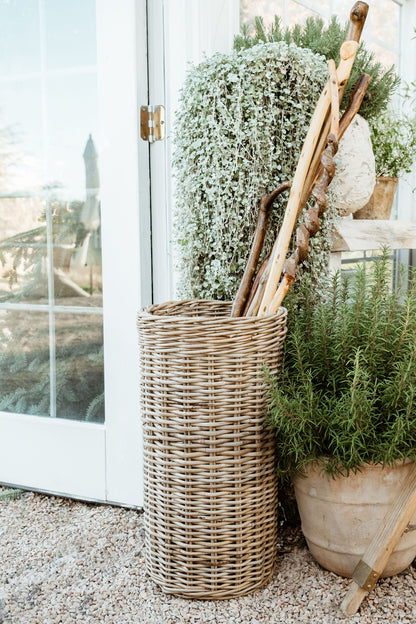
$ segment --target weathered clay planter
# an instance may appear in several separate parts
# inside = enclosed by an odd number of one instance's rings
[[[390,219],[395,195],[399,178],[385,177],[377,177],[373,193],[368,203],[362,208],[353,214],[353,219],[367,219],[386,220]]]
[[[395,468],[369,464],[359,473],[334,479],[322,473],[320,464],[310,464],[306,472],[306,477],[296,477],[294,481],[296,498],[302,523],[302,529],[311,553],[323,567],[342,576],[351,577],[356,566],[366,549],[395,498],[400,487],[404,481],[412,464],[411,460],[399,464]],[[382,576],[386,577],[397,574],[409,566],[416,555],[416,513],[388,562]]]

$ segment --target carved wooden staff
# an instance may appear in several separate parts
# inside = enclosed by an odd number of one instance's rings
[[[313,185],[316,181],[316,176],[319,175],[320,163],[320,156],[325,146],[330,126],[330,121],[329,116],[327,116],[309,171],[305,183],[300,204],[300,210],[302,210],[311,194]],[[349,29],[346,36],[346,40],[359,42],[368,12],[369,6],[364,2],[356,2],[351,11],[350,16]],[[338,90],[340,105],[344,94],[347,82],[340,82]]]
[[[339,123],[338,137],[338,141],[341,139],[361,105],[371,78],[368,74],[363,74],[358,81],[350,97],[349,103]],[[245,308],[243,314],[249,316],[254,316],[257,314],[263,293],[262,287],[268,278],[269,272],[268,259],[266,259],[260,269],[252,288]],[[318,183],[319,177],[322,173],[322,165],[318,171],[318,175],[314,185]],[[330,114],[333,118],[333,113]]]
[[[368,74],[363,74],[359,80],[351,96],[349,105],[340,122],[338,121],[339,115],[339,107],[336,86],[335,66],[330,63],[330,80],[333,87],[333,106],[331,118],[331,126],[326,147],[321,157],[321,171],[313,189],[312,194],[316,201],[313,207],[305,213],[304,224],[298,227],[296,233],[296,249],[284,265],[284,276],[266,312],[273,313],[278,310],[295,278],[295,273],[299,262],[303,262],[309,252],[309,239],[316,234],[320,226],[319,218],[325,210],[327,203],[325,195],[327,187],[331,182],[335,172],[334,156],[337,151],[339,141],[359,109],[371,78]]]
[[[309,248],[309,238],[315,235],[320,226],[319,218],[326,209],[327,202],[325,194],[327,186],[331,182],[335,172],[334,156],[338,149],[339,116],[338,84],[334,60],[329,60],[329,79],[331,94],[331,125],[326,147],[321,156],[321,162],[323,170],[312,192],[316,200],[315,205],[304,214],[304,225],[298,226],[296,233],[296,249],[290,257],[284,264],[284,276],[267,310],[269,314],[277,311],[295,278],[295,274],[298,263],[304,261],[307,256]]]
[[[263,314],[268,305],[279,280],[287,250],[293,229],[302,209],[311,193],[309,180],[314,180],[318,164],[314,164],[318,155],[318,162],[330,128],[326,128],[330,116],[331,92],[329,82],[321,95],[311,121],[296,171],[283,224],[272,251],[272,258],[265,269],[255,294],[251,296],[251,304],[243,311],[248,315]],[[361,34],[368,11],[368,5],[363,2],[358,2],[353,6],[350,16],[350,25],[346,40],[340,50],[341,60],[337,71],[339,99],[342,98],[355,56]],[[243,280],[244,284],[240,287],[238,295],[238,305],[233,306],[232,315],[238,316],[244,307],[244,298],[248,293],[247,284],[248,278],[252,279],[254,271],[250,258],[250,266],[245,273]],[[281,238],[285,241],[286,249],[281,253]],[[264,310],[259,310],[261,300]],[[309,191],[305,199],[305,188]]]
[[[304,143],[295,174],[281,230],[273,248],[270,263],[270,274],[265,285],[263,296],[258,313],[259,317],[265,314],[279,282],[291,237],[295,224],[304,204],[302,204],[305,187],[310,186],[306,177],[315,175],[315,171],[310,171],[315,155],[321,153],[319,146],[323,136],[323,142],[325,146],[327,133],[325,133],[326,121],[329,113],[331,100],[330,85],[328,82],[321,95],[313,115],[309,129]],[[340,52],[341,59],[337,71],[338,88],[342,93],[348,80],[358,47],[358,43],[368,10],[368,4],[359,1],[354,6],[350,15],[350,26],[348,36],[354,36],[354,40],[348,40],[342,44]]]
[[[301,197],[306,179],[322,128],[331,103],[331,97],[330,84],[328,83],[321,95],[311,121],[295,173],[287,206],[282,226],[273,248],[270,263],[270,273],[265,286],[263,297],[257,316],[262,316],[266,314],[279,282],[294,227],[298,218],[298,213],[301,208]],[[341,48],[341,60],[337,70],[338,84],[348,79],[359,43],[352,41],[346,41]]]

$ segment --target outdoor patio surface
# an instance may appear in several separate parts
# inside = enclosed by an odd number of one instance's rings
[[[338,607],[350,582],[324,570],[309,555],[299,529],[281,530],[277,570],[272,582],[264,588],[248,596],[226,601],[196,601],[181,599],[163,594],[146,575],[144,568],[142,513],[127,509],[91,504],[27,492],[20,499],[0,502],[0,624],[179,624],[183,623],[256,624],[294,623],[333,624],[350,622],[364,624],[416,624],[416,568],[412,566],[396,577],[380,581],[376,589],[364,602],[358,615],[344,619]]]

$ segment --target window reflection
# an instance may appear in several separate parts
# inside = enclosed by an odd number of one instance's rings
[[[4,347],[0,365],[0,410],[12,412],[103,422],[104,417],[103,397],[101,227],[99,188],[98,101],[96,55],[95,0],[0,0],[0,20],[2,27],[0,70],[0,344]]]

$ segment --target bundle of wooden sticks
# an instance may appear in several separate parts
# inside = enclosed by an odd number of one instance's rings
[[[352,9],[347,37],[340,50],[340,63],[336,69],[333,59],[328,64],[329,78],[316,106],[292,182],[285,182],[272,192],[262,197],[253,241],[245,271],[230,316],[263,316],[277,311],[294,280],[297,265],[305,259],[308,253],[309,238],[315,235],[320,226],[319,218],[326,209],[325,192],[335,173],[334,156],[338,148],[338,143],[358,111],[370,81],[370,76],[365,73],[361,76],[351,96],[348,107],[339,120],[339,108],[356,54],[362,31],[368,11],[368,4],[358,1]],[[269,216],[275,200],[280,193],[289,189],[290,193],[282,225],[270,255],[263,263],[253,281],[263,244]],[[292,234],[301,213],[311,195],[315,198],[315,205],[304,214],[304,224],[298,227],[296,233],[296,248],[293,254],[286,260]]]

